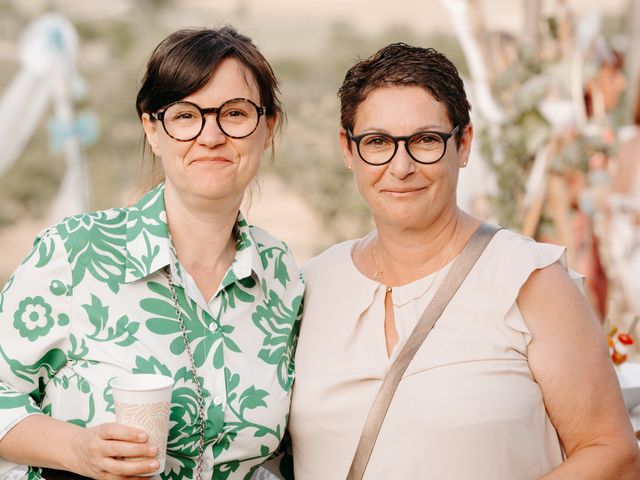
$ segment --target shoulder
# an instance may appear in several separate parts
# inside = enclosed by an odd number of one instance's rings
[[[101,237],[109,236],[111,242],[120,236],[124,239],[126,222],[126,209],[113,209],[80,214],[65,218],[56,224],[50,225],[39,232],[34,239],[32,250],[22,263],[26,263],[35,256],[40,258],[36,264],[42,264],[44,257],[58,256],[63,252],[70,254],[79,248],[84,248],[88,243],[99,242]]]
[[[274,236],[264,229],[258,226],[248,223],[241,219],[239,223],[240,228],[246,227],[250,233],[252,238],[255,242],[256,246],[262,249],[267,248],[276,248],[284,250],[290,253],[290,249],[286,243],[280,239]]]
[[[92,277],[108,283],[113,292],[118,291],[118,284],[124,279],[127,250],[127,208],[116,208],[108,210],[91,212],[69,217],[43,231],[36,241],[38,245],[32,252],[36,258],[36,267],[43,262],[43,253],[48,252],[50,266],[66,264],[72,279],[70,283],[74,288],[87,278],[86,273],[90,272]]]
[[[352,239],[333,245],[315,257],[306,262],[301,269],[303,275],[307,283],[311,283],[313,279],[323,275],[333,277],[338,273],[348,268],[351,263],[351,251],[354,244],[359,240]]]
[[[283,241],[261,228],[256,226],[247,224],[246,227],[250,235],[250,239],[262,258],[267,260],[272,257],[272,255],[277,254],[281,261],[286,262],[288,267],[298,269],[292,252],[287,244]]]
[[[570,291],[581,296],[583,277],[568,269],[566,262],[566,248],[562,246],[548,243],[537,242],[531,238],[503,228],[498,233],[488,252],[487,259],[497,277],[494,283],[502,285],[501,291],[509,291],[511,296],[517,299],[518,304],[526,302],[528,298],[536,298],[536,302],[543,298],[554,298],[554,294],[559,292],[563,295]],[[544,301],[540,305],[544,311]]]
[[[559,245],[538,242],[530,237],[517,233],[508,229],[503,228],[497,232],[494,238],[486,249],[485,255],[496,267],[501,266],[505,268],[513,268],[517,266],[521,266],[532,270],[545,267],[557,261],[565,263],[564,259],[566,248]]]
[[[42,230],[36,236],[31,250],[14,272],[10,280],[0,296],[0,308],[11,292],[36,292],[40,288],[57,296],[69,297],[75,288],[84,277],[85,271],[90,270],[101,273],[110,278],[117,266],[123,263],[125,254],[126,224],[126,209],[114,209],[81,214],[66,218],[61,221]]]
[[[48,231],[55,232],[60,238],[68,249],[80,245],[84,245],[88,243],[94,243],[103,240],[111,244],[116,243],[120,240],[124,242],[126,235],[127,218],[130,208],[115,208],[107,210],[97,211],[75,215],[64,219],[57,224],[49,228]]]
[[[536,248],[541,245],[546,245],[539,242],[530,237],[504,227],[497,231],[492,243],[499,244],[501,248],[509,248],[514,250]]]
[[[278,281],[274,283],[284,289],[292,289],[297,292],[298,290],[303,288],[304,282],[292,252],[286,243],[272,235],[265,230],[259,227],[247,224],[241,219],[240,228],[240,236],[244,232],[248,233],[248,238],[243,238],[244,242],[251,242],[251,244],[245,243],[248,248],[254,248],[258,256],[253,262],[257,263],[259,262],[268,279],[272,278]]]
[[[533,272],[550,266],[557,262],[565,266],[565,248],[561,246],[537,242],[531,238],[506,229],[501,229],[495,235],[479,259],[469,275],[469,281],[475,285],[483,295],[492,295],[496,306],[501,312],[506,313],[516,301],[522,286],[526,283]]]

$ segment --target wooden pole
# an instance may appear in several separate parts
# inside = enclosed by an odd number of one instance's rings
[[[627,122],[632,123],[635,112],[635,108],[637,104],[640,87],[640,0],[629,0],[628,13],[628,21],[627,46],[625,54],[625,63],[627,72],[628,86],[628,98],[626,116]]]
[[[526,45],[530,50],[531,54],[535,55],[539,52],[540,42],[540,25],[541,7],[542,3],[541,0],[524,0],[524,24],[523,45]]]

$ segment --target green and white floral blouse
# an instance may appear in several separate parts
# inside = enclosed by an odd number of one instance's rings
[[[217,292],[207,303],[177,259],[168,232],[164,202],[164,185],[160,185],[132,207],[74,216],[44,231],[37,239],[31,252],[7,283],[0,295],[0,438],[26,416],[40,412],[84,427],[114,421],[115,415],[108,379],[127,372],[164,374],[174,377],[167,464],[163,479],[192,479],[199,439],[195,384],[163,268],[169,264],[205,397],[206,437],[203,478],[246,479],[277,448],[286,427],[294,369],[293,356],[299,329],[303,283],[287,246],[238,216],[236,255]],[[39,478],[39,469],[29,469],[29,478]]]

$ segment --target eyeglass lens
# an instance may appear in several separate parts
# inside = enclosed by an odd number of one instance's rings
[[[436,163],[443,155],[445,150],[446,144],[442,137],[435,133],[427,132],[423,132],[412,136],[406,141],[406,147],[412,157],[418,161],[424,163]],[[389,161],[393,157],[396,150],[396,140],[388,136],[377,133],[363,136],[359,143],[359,152],[363,159],[368,162],[374,164],[383,164]]]
[[[240,138],[250,135],[257,127],[259,120],[258,108],[251,102],[245,99],[235,99],[224,103],[217,111],[217,123],[224,134],[230,137]],[[177,102],[169,106],[164,112],[163,121],[164,127],[169,135],[176,139],[185,141],[194,139],[200,134],[205,124],[201,110],[196,105],[189,102]]]

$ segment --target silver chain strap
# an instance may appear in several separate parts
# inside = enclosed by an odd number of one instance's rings
[[[196,386],[197,400],[197,411],[200,422],[200,442],[198,448],[198,455],[196,461],[196,480],[202,480],[203,459],[205,440],[205,417],[204,402],[201,385],[198,377],[194,359],[191,350],[190,342],[188,338],[186,329],[182,315],[174,285],[172,281],[169,267],[165,267],[165,273],[176,312],[177,317],[190,363],[191,372]]]

